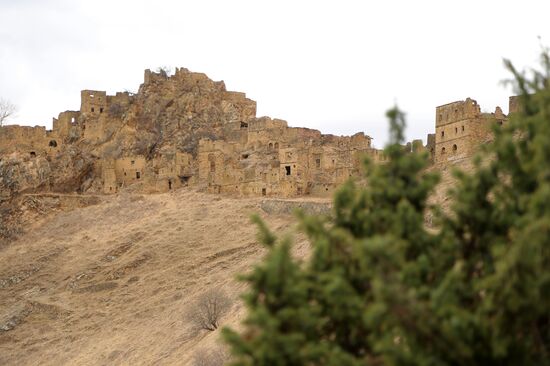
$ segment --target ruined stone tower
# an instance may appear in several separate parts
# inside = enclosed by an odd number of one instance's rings
[[[476,101],[469,98],[463,101],[459,101],[436,107],[436,122],[435,145],[433,153],[435,163],[443,164],[464,159],[473,155],[479,145],[491,139],[491,126],[495,124],[501,124],[506,121],[506,117],[502,112],[501,107],[496,107],[495,113],[482,113],[480,107]]]

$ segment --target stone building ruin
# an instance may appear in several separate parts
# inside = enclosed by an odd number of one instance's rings
[[[494,113],[482,113],[480,107],[475,100],[468,98],[463,101],[459,101],[436,107],[436,120],[435,145],[430,148],[434,158],[434,162],[442,164],[471,157],[475,152],[480,144],[485,143],[491,139],[492,131],[492,125],[496,124],[501,125],[506,122],[507,118],[503,113],[500,107],[497,106]],[[510,100],[510,109],[512,112],[515,108],[511,105],[515,99],[512,97]]]
[[[21,161],[29,169],[39,169],[31,161],[42,158],[41,171],[26,179],[27,190],[59,190],[55,182],[64,180],[54,175],[66,174],[71,169],[78,169],[79,186],[76,191],[113,194],[129,187],[145,192],[164,192],[183,186],[192,186],[214,193],[287,197],[308,195],[323,196],[332,194],[336,187],[351,177],[362,177],[362,161],[366,155],[376,163],[384,163],[384,152],[373,147],[371,137],[361,132],[351,136],[337,136],[324,134],[314,129],[291,127],[283,120],[256,116],[256,102],[247,98],[244,93],[227,91],[223,81],[214,82],[204,74],[177,68],[173,76],[146,70],[143,83],[136,94],[123,91],[110,96],[104,91],[82,90],[80,110],[63,112],[53,119],[53,130],[47,131],[44,127],[4,126],[0,130],[0,162]],[[409,151],[427,151],[436,167],[454,164],[472,156],[479,145],[491,139],[491,125],[506,123],[507,117],[498,106],[494,113],[482,113],[476,100],[468,99],[436,107],[435,133],[427,135],[427,145],[417,139],[403,147]],[[510,97],[510,111],[517,110],[517,98]]]

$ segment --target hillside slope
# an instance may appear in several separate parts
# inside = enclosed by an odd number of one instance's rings
[[[273,201],[269,206],[274,213],[267,214],[261,210],[262,199],[235,199],[204,194],[187,189],[182,189],[168,194],[144,195],[123,194],[101,198],[98,204],[78,209],[53,213],[27,227],[27,233],[0,251],[0,365],[26,365],[177,364],[190,365],[195,350],[214,347],[220,332],[194,332],[186,321],[185,314],[197,296],[207,289],[222,286],[229,295],[233,305],[221,323],[237,324],[242,307],[238,297],[244,286],[235,280],[235,275],[245,271],[261,258],[264,249],[255,240],[256,230],[248,218],[252,212],[261,212],[271,227],[283,231],[291,230],[293,220],[290,214],[277,214],[280,203]],[[297,249],[302,256],[306,251],[306,242],[298,240]]]

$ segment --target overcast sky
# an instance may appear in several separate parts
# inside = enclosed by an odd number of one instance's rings
[[[76,0],[0,0],[0,97],[11,100],[20,109],[11,123],[51,126],[51,120],[64,110],[79,110],[80,89],[106,90],[110,94],[125,90],[136,91],[143,80],[143,69],[162,66],[183,67],[206,74],[214,80],[224,80],[228,89],[245,92],[258,103],[258,116],[266,115],[287,120],[291,126],[301,126],[319,129],[324,133],[349,134],[361,131],[374,137],[375,145],[382,146],[388,136],[384,112],[396,102],[407,112],[409,125],[407,139],[423,138],[434,129],[435,106],[471,97],[477,100],[484,111],[492,111],[499,104],[507,114],[509,89],[499,83],[508,76],[502,65],[503,57],[512,59],[517,66],[535,66],[540,50],[538,36],[542,37],[542,43],[550,45],[550,0],[452,1],[346,1],[260,1],[199,0],[195,1]]]

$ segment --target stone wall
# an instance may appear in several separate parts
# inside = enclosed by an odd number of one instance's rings
[[[51,156],[61,149],[63,142],[55,132],[51,131],[47,131],[45,127],[39,126],[34,127],[10,125],[0,127],[0,158],[4,155],[10,155],[33,158],[39,156]]]
[[[81,103],[80,112],[84,114],[91,115],[99,115],[107,112],[107,96],[105,91],[87,90],[81,90]]]

